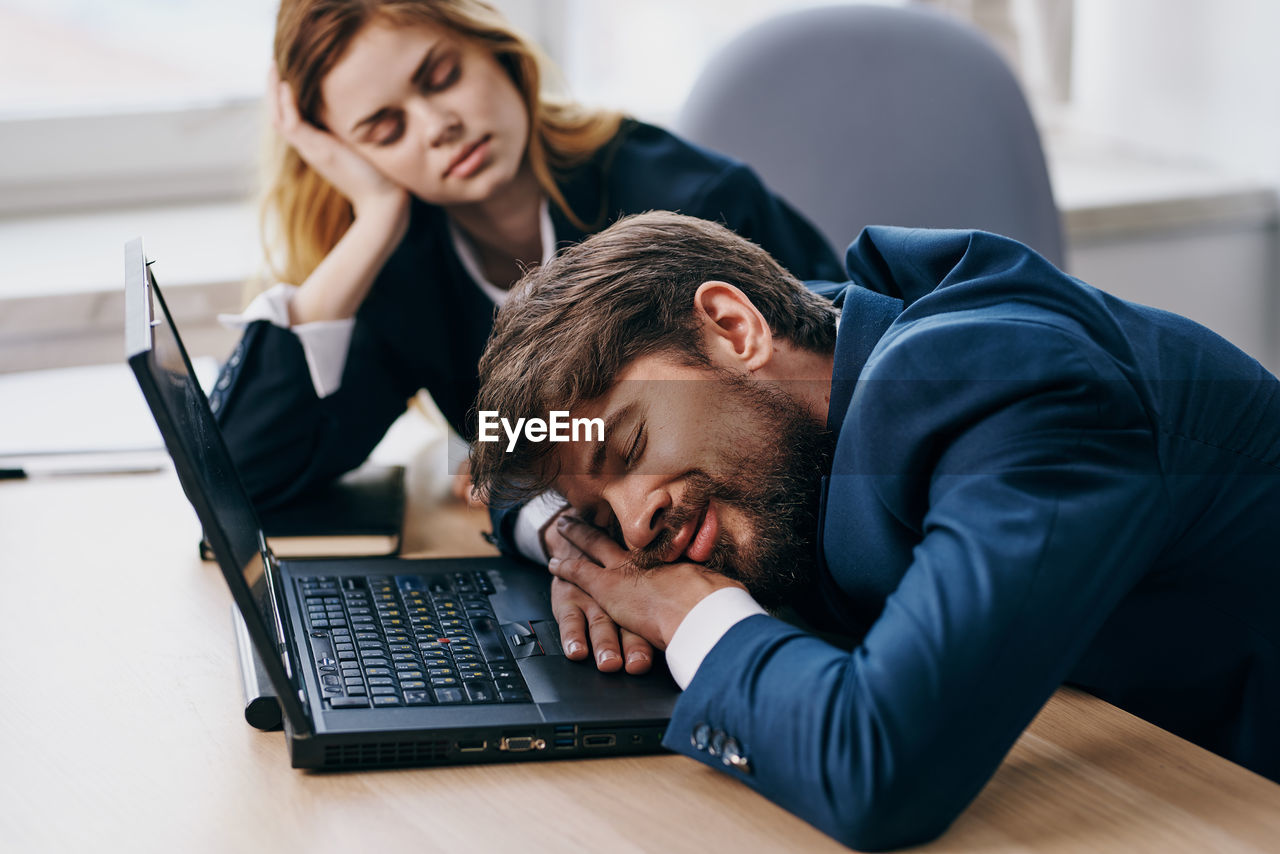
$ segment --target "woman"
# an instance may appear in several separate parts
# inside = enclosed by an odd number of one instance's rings
[[[690,145],[651,125],[547,98],[539,90],[544,71],[534,47],[511,30],[496,10],[477,0],[283,0],[277,22],[272,117],[284,145],[267,194],[267,209],[284,249],[278,265],[282,284],[256,299],[241,318],[247,327],[210,398],[247,487],[260,506],[281,503],[362,463],[417,390],[425,388],[459,433],[477,390],[477,366],[495,311],[522,271],[627,213],[664,208],[723,222],[761,245],[801,279],[842,277],[837,260],[813,227],[761,185],[749,168]],[[511,517],[496,527],[504,549],[514,549]]]

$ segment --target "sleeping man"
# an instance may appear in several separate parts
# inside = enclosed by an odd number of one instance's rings
[[[1061,683],[1070,683],[1269,777],[1280,776],[1280,382],[1233,345],[1187,319],[1113,298],[1066,275],[1017,242],[983,233],[868,227],[847,252],[848,284],[806,288],[753,244],[714,224],[665,212],[627,217],[527,275],[501,310],[482,362],[478,410],[515,421],[561,411],[604,422],[604,430],[567,441],[476,442],[472,461],[475,480],[494,502],[511,504],[554,489],[569,506],[544,529],[556,609],[568,650],[582,639],[585,621],[660,648],[683,691],[666,734],[666,746],[722,770],[848,845],[879,849],[921,842],[940,834],[978,793],[1028,723]],[[770,615],[783,604],[800,615],[805,630]],[[852,650],[829,644],[818,632],[852,636]]]

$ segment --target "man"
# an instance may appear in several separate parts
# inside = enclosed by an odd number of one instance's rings
[[[758,248],[714,224],[655,212],[623,220],[528,275],[500,313],[482,365],[478,408],[514,420],[561,410],[606,421],[605,441],[476,443],[475,479],[496,501],[518,500],[555,487],[583,521],[563,516],[548,530],[563,635],[580,635],[582,616],[600,609],[620,626],[662,648],[683,691],[665,745],[725,771],[850,846],[880,849],[924,841],[942,832],[983,786],[1025,726],[1061,682],[1069,682],[1280,781],[1280,530],[1280,382],[1228,342],[1186,319],[1116,299],[1072,279],[1014,241],[979,232],[868,228],[847,252],[850,284],[829,300],[806,290]],[[850,653],[763,612],[789,602],[815,629],[860,637]]]

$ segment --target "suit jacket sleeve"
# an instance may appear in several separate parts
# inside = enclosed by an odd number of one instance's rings
[[[211,400],[238,472],[251,496],[260,508],[278,505],[363,463],[420,385],[405,375],[404,367],[364,323],[357,319],[340,389],[321,400],[311,382],[300,342],[291,331],[260,320],[249,325],[223,369]]]
[[[871,358],[847,416],[827,497],[872,483],[883,508],[904,520],[919,519],[909,565],[860,646],[847,653],[765,615],[742,620],[715,645],[675,709],[665,745],[723,770],[843,842],[863,850],[919,843],[940,834],[980,790],[1035,713],[1058,687],[1093,635],[1154,555],[1166,513],[1151,433],[1135,397],[1108,359],[1081,337],[1034,323],[1010,322],[971,326],[953,323],[916,330]],[[691,745],[690,733],[702,722],[736,739],[752,764],[748,774]],[[992,368],[991,353],[1016,369],[1013,379]],[[860,447],[842,461],[848,431]],[[852,563],[857,555],[834,555],[828,545],[825,557]],[[828,513],[827,530],[849,523]]]

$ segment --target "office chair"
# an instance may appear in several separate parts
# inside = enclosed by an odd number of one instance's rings
[[[749,29],[711,59],[679,113],[674,128],[687,139],[749,163],[770,187],[808,216],[838,251],[848,245],[866,224],[976,228],[1004,234],[1028,244],[1058,266],[1063,265],[1063,237],[1037,129],[1015,77],[992,46],[977,31],[931,10],[848,4],[788,13]]]

